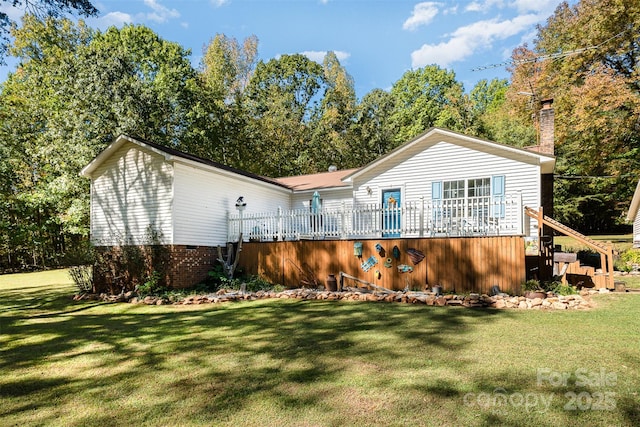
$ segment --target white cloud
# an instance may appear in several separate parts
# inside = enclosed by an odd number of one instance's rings
[[[152,9],[153,12],[145,14],[146,19],[160,23],[163,23],[172,18],[176,18],[180,16],[180,13],[175,9],[170,9],[162,5],[156,0],[144,0],[145,5]]]
[[[482,5],[479,3],[474,1],[468,4],[465,9],[466,12],[478,12],[482,11]]]
[[[519,13],[532,13],[530,12],[551,14],[556,6],[562,1],[560,0],[478,0],[474,0],[467,5],[464,10],[467,12],[475,12],[488,13],[494,8],[502,9],[507,8],[514,9]]]
[[[305,51],[300,53],[305,56],[311,60],[315,62],[322,63],[328,51]],[[350,57],[349,53],[342,51],[333,51],[339,61],[344,61]]]
[[[446,68],[452,63],[463,60],[480,49],[490,48],[493,42],[497,40],[502,40],[530,29],[532,25],[543,19],[541,15],[527,14],[508,20],[501,20],[497,18],[477,22],[457,29],[450,37],[448,41],[437,44],[425,44],[411,54],[413,68],[418,68],[434,63]]]
[[[227,0],[210,0],[211,4],[215,7],[220,7],[227,3]]]
[[[110,12],[105,15],[98,18],[90,18],[86,20],[94,26],[102,30],[112,26],[121,27],[126,24],[133,23],[135,19],[129,14],[117,11],[115,12]]]
[[[452,14],[453,15],[457,14],[458,10],[458,5],[455,5],[451,7],[443,10],[443,14],[446,15]]]
[[[508,4],[509,6],[515,8],[519,13],[536,12],[544,13],[550,15],[554,10],[557,5],[561,3],[559,0],[514,0]]]
[[[423,2],[415,5],[411,16],[405,21],[403,25],[403,29],[408,30],[414,30],[419,27],[424,25],[428,25],[438,13],[438,7],[442,5],[441,3],[433,2]]]
[[[464,11],[471,12],[480,12],[485,13],[494,7],[503,8],[504,6],[504,0],[485,0],[483,1],[474,1],[467,5]],[[543,0],[536,0],[541,1]],[[514,1],[520,1],[516,0]]]

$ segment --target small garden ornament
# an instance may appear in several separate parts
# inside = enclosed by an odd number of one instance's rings
[[[361,264],[361,267],[363,271],[368,272],[373,266],[377,264],[378,261],[376,257],[372,255],[365,261]]]
[[[392,250],[393,257],[397,260],[399,259],[401,254],[400,251],[400,250],[397,245],[395,245]]]
[[[409,248],[408,250],[407,248],[407,253],[409,256],[414,265],[416,265],[423,260],[425,256],[424,253],[414,248]]]
[[[355,256],[360,258],[362,257],[363,247],[363,243],[361,242],[354,242],[354,254]]]
[[[410,266],[405,264],[401,264],[397,266],[398,270],[398,272],[403,273],[411,272],[413,271],[413,267]]]

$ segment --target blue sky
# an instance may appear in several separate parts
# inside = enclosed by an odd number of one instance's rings
[[[121,26],[127,23],[143,24],[151,28],[163,38],[178,43],[192,51],[191,59],[195,67],[199,65],[203,47],[217,34],[221,33],[241,41],[248,36],[257,35],[259,42],[259,58],[266,61],[283,54],[301,53],[321,62],[325,52],[333,50],[354,79],[357,95],[361,97],[374,88],[388,89],[408,70],[434,64],[453,71],[468,92],[480,79],[509,78],[505,66],[472,71],[477,68],[507,61],[513,49],[525,42],[531,42],[536,35],[536,24],[544,24],[561,0],[477,0],[469,1],[339,0],[97,0],[92,3],[101,11],[99,17],[86,20],[91,27],[105,29],[111,25]],[[0,68],[0,82],[15,66],[15,61]],[[18,10],[10,10],[3,1],[2,6],[15,20],[22,13]]]

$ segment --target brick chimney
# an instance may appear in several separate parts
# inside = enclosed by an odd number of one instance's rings
[[[554,155],[554,110],[552,106],[553,101],[552,97],[541,101],[541,109],[539,113],[539,129],[540,135],[539,148],[539,152],[545,154]]]

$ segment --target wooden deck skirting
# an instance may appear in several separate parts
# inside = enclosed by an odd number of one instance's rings
[[[238,266],[247,274],[259,274],[270,282],[292,288],[301,286],[301,282],[315,277],[319,286],[324,286],[329,273],[338,276],[340,271],[391,290],[414,289],[424,290],[440,284],[444,291],[489,293],[492,287],[498,285],[501,291],[517,295],[526,276],[524,238],[520,236],[493,236],[489,237],[471,237],[356,240],[315,240],[264,242],[244,242]],[[423,252],[426,257],[415,266],[405,250],[413,248]],[[379,261],[367,273],[362,269],[361,263],[373,255]],[[354,245],[356,241],[363,243],[362,258],[354,256]],[[396,267],[404,263],[414,269],[409,273],[400,273]],[[392,248],[397,245],[401,254],[398,260],[393,257]],[[375,250],[376,243],[380,243],[384,251],[384,257]],[[387,256],[393,259],[391,268],[384,267]],[[376,271],[380,271],[380,279],[376,278]],[[345,285],[350,286],[349,279],[345,279]]]

